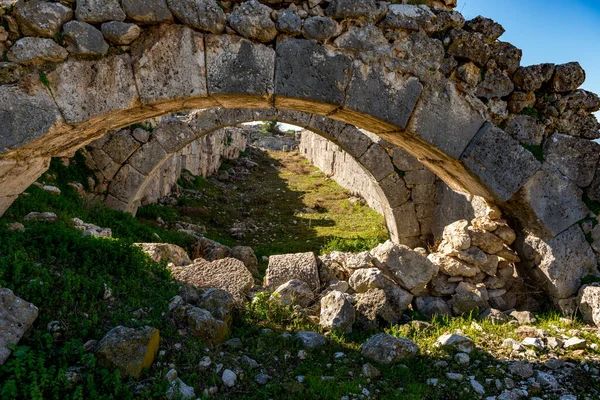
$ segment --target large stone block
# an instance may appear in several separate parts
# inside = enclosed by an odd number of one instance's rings
[[[320,284],[318,271],[317,260],[315,254],[311,252],[294,254],[274,255],[269,257],[269,265],[264,280],[264,286],[273,290],[290,280],[295,279],[307,283],[311,289],[315,292],[320,288]]]
[[[173,17],[167,5],[165,0],[122,0],[121,2],[124,10],[130,20],[136,23],[143,24],[152,24],[170,21],[174,18]]]
[[[370,139],[354,126],[325,117],[314,114],[307,128],[338,145],[349,154],[356,159],[360,158],[367,150],[372,143]]]
[[[541,166],[538,160],[517,141],[493,124],[488,122],[483,126],[460,158],[464,166],[472,173],[477,176],[488,189],[490,194],[500,201],[505,202],[514,195]]]
[[[139,103],[137,91],[131,67],[131,60],[128,54],[108,57],[97,61],[84,61],[70,60],[57,66],[56,70],[48,74],[51,89],[57,104],[68,123],[76,124],[88,121],[94,118],[102,118],[108,116],[113,112],[121,111],[136,107]]]
[[[151,140],[145,144],[129,158],[128,163],[139,172],[145,175],[150,175],[160,165],[167,159],[169,155],[157,140]]]
[[[173,153],[181,149],[193,141],[197,138],[196,134],[191,129],[186,122],[176,119],[166,119],[161,122],[153,133],[154,137],[167,153]]]
[[[545,161],[550,165],[554,166],[564,175],[580,187],[586,187],[592,182],[598,162],[600,158],[600,144],[590,140],[578,138],[572,136],[556,133],[549,138],[545,143],[544,148]]]
[[[530,274],[546,289],[551,296],[560,299],[567,298],[577,293],[581,285],[581,278],[596,271],[596,258],[579,225],[575,225],[552,239],[546,240],[538,238],[532,234],[519,238],[516,244],[518,250],[523,260],[521,269]]]
[[[395,173],[389,175],[378,183],[377,188],[381,191],[381,195],[388,199],[389,206],[393,208],[399,206],[403,204],[408,200],[410,196],[410,192],[407,187],[403,179],[397,174]]]
[[[279,43],[276,49],[277,53],[275,83],[276,107],[308,112],[326,113],[341,105],[344,99],[344,91],[348,84],[352,61],[349,57],[343,54],[329,51],[324,47],[308,40],[290,39]]]
[[[60,32],[62,25],[73,17],[73,12],[71,8],[57,2],[50,2],[35,0],[31,1],[22,1],[16,2],[14,12],[21,31],[25,36],[53,37]]]
[[[5,152],[11,149],[17,149],[40,138],[45,135],[61,129],[64,125],[64,121],[56,104],[46,88],[39,84],[32,93],[25,91],[16,86],[0,86],[0,152]]]
[[[458,159],[481,127],[485,120],[483,116],[481,105],[477,100],[466,96],[458,91],[454,84],[441,77],[437,82],[431,82],[425,85],[412,117],[407,128],[411,133],[453,158]]]
[[[127,203],[134,200],[146,178],[146,176],[138,172],[131,165],[126,165],[120,169],[109,186],[108,192],[117,199]]]
[[[229,35],[207,35],[206,41],[207,76],[208,88],[210,95],[217,98],[220,104],[229,107],[251,106],[256,107],[269,107],[269,99],[273,92],[273,83],[275,63],[275,51],[265,45],[254,43],[249,40]]]
[[[0,291],[0,366],[4,364],[11,354],[12,350],[8,346],[16,345],[38,316],[38,310],[36,306],[16,296],[10,289],[2,288]]]
[[[576,185],[563,175],[549,167],[542,167],[503,208],[512,216],[518,218],[523,228],[541,237],[551,238],[566,230],[574,224],[587,216],[589,211],[582,199],[582,191]]]
[[[376,144],[372,144],[369,148],[358,160],[361,165],[372,175],[375,180],[379,182],[395,171],[391,160],[384,148]]]
[[[204,39],[202,34],[180,25],[161,25],[147,30],[134,44],[131,51],[134,61],[135,78],[142,102],[146,104],[188,99],[207,96]]]
[[[382,131],[391,131],[405,128],[416,104],[423,87],[417,78],[412,76],[405,76],[398,72],[388,71],[382,67],[375,67],[355,62],[351,79],[346,94],[343,110],[337,112],[339,118],[355,125],[360,124],[365,128],[369,125],[368,129],[373,132]]]
[[[396,223],[397,232],[390,232],[394,239],[403,238],[416,237],[420,235],[420,227],[413,201],[408,201],[403,204],[392,209],[386,209],[384,213],[387,221],[390,219],[397,222]],[[389,230],[391,227],[387,226]]]

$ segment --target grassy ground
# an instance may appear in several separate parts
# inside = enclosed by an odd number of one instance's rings
[[[206,236],[229,246],[246,245],[253,248],[258,257],[294,252],[344,250],[367,250],[388,239],[383,217],[364,205],[350,203],[351,195],[313,166],[296,152],[265,151],[251,148],[249,155],[258,165],[247,177],[223,184],[213,177],[203,179],[198,177],[187,187],[201,191],[198,195],[185,195],[178,198],[179,204],[176,208],[154,205],[140,208],[137,216],[151,224],[159,216],[167,222],[187,217],[191,222],[205,226],[208,230]],[[236,223],[255,228],[242,239],[235,239],[230,233],[230,228]],[[225,164],[222,169],[228,169],[231,165]]]

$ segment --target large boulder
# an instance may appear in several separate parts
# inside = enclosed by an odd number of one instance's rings
[[[0,288],[0,365],[3,365],[10,355],[12,350],[8,346],[16,345],[38,316],[38,310],[36,306],[18,297],[8,288]]]
[[[201,289],[220,288],[230,293],[238,303],[244,301],[246,293],[254,286],[254,280],[252,275],[241,261],[231,258],[227,258],[210,262],[202,260],[186,267],[171,267],[174,278],[179,281],[192,285]]]
[[[385,291],[381,289],[370,289],[363,293],[359,293],[355,295],[356,302],[355,306],[356,324],[359,328],[366,330],[375,329],[381,326],[383,327],[398,324],[402,315],[402,311],[392,306],[389,298]]]
[[[335,330],[346,333],[350,333],[355,320],[355,310],[352,304],[350,295],[337,291],[333,291],[321,299],[320,325],[325,329],[330,330]]]
[[[391,364],[406,359],[414,358],[418,354],[419,350],[417,344],[406,338],[397,338],[391,335],[384,333],[374,335],[370,338],[362,346],[361,354],[366,357],[374,361],[384,364]]]
[[[35,0],[31,1],[18,1],[15,5],[14,13],[21,31],[25,36],[54,38],[60,31],[62,25],[73,18],[73,13],[72,9],[57,2],[50,2]]]
[[[170,262],[177,266],[183,266],[193,264],[184,248],[175,245],[166,243],[136,243],[135,245],[139,247],[152,258],[155,262],[160,262],[164,260],[169,263]]]
[[[296,279],[305,282],[315,292],[319,290],[320,284],[317,261],[315,254],[311,252],[303,253],[279,255],[274,255],[269,257],[269,262],[264,281],[264,286],[272,290],[292,279]]]
[[[293,279],[279,286],[273,293],[272,297],[275,301],[284,306],[294,305],[298,305],[302,307],[307,307],[313,300],[315,296],[311,289],[306,282]]]
[[[235,300],[231,294],[223,289],[211,288],[201,295],[196,304],[201,308],[210,312],[212,316],[225,322],[229,326],[231,326],[232,320],[232,315],[235,308]]]
[[[582,287],[579,291],[578,301],[579,305],[579,309],[582,315],[584,321],[593,323],[600,328],[600,284],[590,284]]]
[[[247,268],[253,275],[257,275],[259,271],[258,270],[258,260],[252,248],[247,246],[236,246],[231,249],[231,257],[242,261]]]
[[[159,330],[151,327],[146,327],[139,329],[128,328],[121,326],[117,326],[107,333],[97,346],[96,357],[99,363],[109,368],[114,368],[119,370],[122,375],[129,375],[137,379],[140,375],[143,368],[148,368],[151,366],[159,347]]]
[[[374,264],[381,269],[387,269],[392,275],[395,281],[402,287],[416,295],[420,294],[425,288],[432,278],[438,271],[435,265],[431,262],[423,255],[413,250],[406,246],[395,244],[391,241],[387,241],[373,249],[371,252]]]

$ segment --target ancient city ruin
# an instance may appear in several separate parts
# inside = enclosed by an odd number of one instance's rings
[[[407,398],[600,398],[598,334],[600,323],[600,224],[600,125],[593,112],[600,110],[600,96],[580,88],[587,76],[578,62],[521,66],[522,50],[500,39],[505,28],[487,17],[464,20],[454,0],[385,2],[369,0],[249,1],[182,0],[0,0],[0,212],[7,245],[0,271],[0,363],[9,366],[0,375],[0,394],[16,398],[78,393],[85,398],[147,398],[163,384],[162,398],[401,398],[403,391],[375,382],[400,379],[393,367],[414,361],[428,372],[410,372],[426,389]],[[241,241],[267,228],[232,226],[231,247],[210,236],[218,228],[202,226],[194,218],[199,214],[218,225],[217,210],[193,206],[213,196],[224,205],[244,195],[246,177],[270,167],[281,170],[296,156],[307,160],[335,182],[383,217],[388,238],[362,251],[284,251],[263,256]],[[102,275],[87,290],[98,292],[91,308],[114,319],[76,326],[64,320],[96,320],[86,311],[63,309],[55,315],[43,314],[50,308],[25,297],[34,282],[56,267],[55,277]],[[96,383],[101,373],[78,360],[61,364],[54,389],[34,381],[20,393],[14,367],[44,333],[52,345],[39,359],[51,360],[73,341],[119,381],[83,389],[85,379]],[[337,373],[322,374],[320,383],[305,382],[306,365],[319,366],[318,355],[332,342],[350,349],[360,339],[360,352],[336,351],[334,361],[355,367],[363,380],[342,394]],[[161,293],[161,305],[130,308],[120,303],[137,285],[124,289],[105,280],[127,281],[121,259],[140,267],[139,290]],[[270,335],[293,344],[275,344],[277,360],[293,358],[297,364],[279,372],[248,349]],[[100,243],[107,255],[107,272],[91,272],[98,261],[80,262],[90,271],[68,272],[79,250]],[[503,341],[488,346],[506,352],[501,356],[479,344],[489,336],[486,324],[518,328]],[[75,277],[53,292],[78,305],[86,291]],[[287,136],[273,128],[282,144],[270,149],[273,132],[247,123],[282,122],[299,128]],[[430,349],[415,343],[420,331],[439,336]],[[503,364],[506,378],[482,370],[494,362]],[[245,393],[241,388],[252,383],[265,392]],[[20,250],[43,237],[49,242]],[[229,191],[227,196],[213,195],[214,188]],[[25,285],[24,271],[35,271]]]

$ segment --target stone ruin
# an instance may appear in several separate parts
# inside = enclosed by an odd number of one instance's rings
[[[483,198],[498,205],[519,234],[515,245],[522,260],[519,267],[546,289],[559,304],[570,303],[585,275],[597,274],[594,239],[600,237],[596,218],[587,205],[600,200],[600,175],[597,171],[599,124],[592,113],[600,108],[599,97],[579,88],[586,76],[578,63],[520,66],[521,50],[499,39],[505,29],[483,16],[467,21],[454,9],[454,1],[431,1],[426,5],[392,4],[367,0],[224,2],[220,8],[215,0],[132,0],[102,4],[81,0],[69,5],[38,0],[2,0],[0,46],[6,56],[0,67],[0,210],[4,210],[48,168],[50,157],[64,157],[113,130],[168,113],[192,109],[218,109],[197,120],[198,129],[188,132],[195,137],[216,129],[258,119],[287,121],[323,135],[345,150],[364,146],[356,128],[364,129],[407,151],[454,190]],[[145,175],[135,165],[128,164],[128,175]],[[375,160],[369,149],[360,153],[365,163]],[[155,149],[160,154],[170,151],[159,142]],[[264,118],[255,118],[258,109]]]

